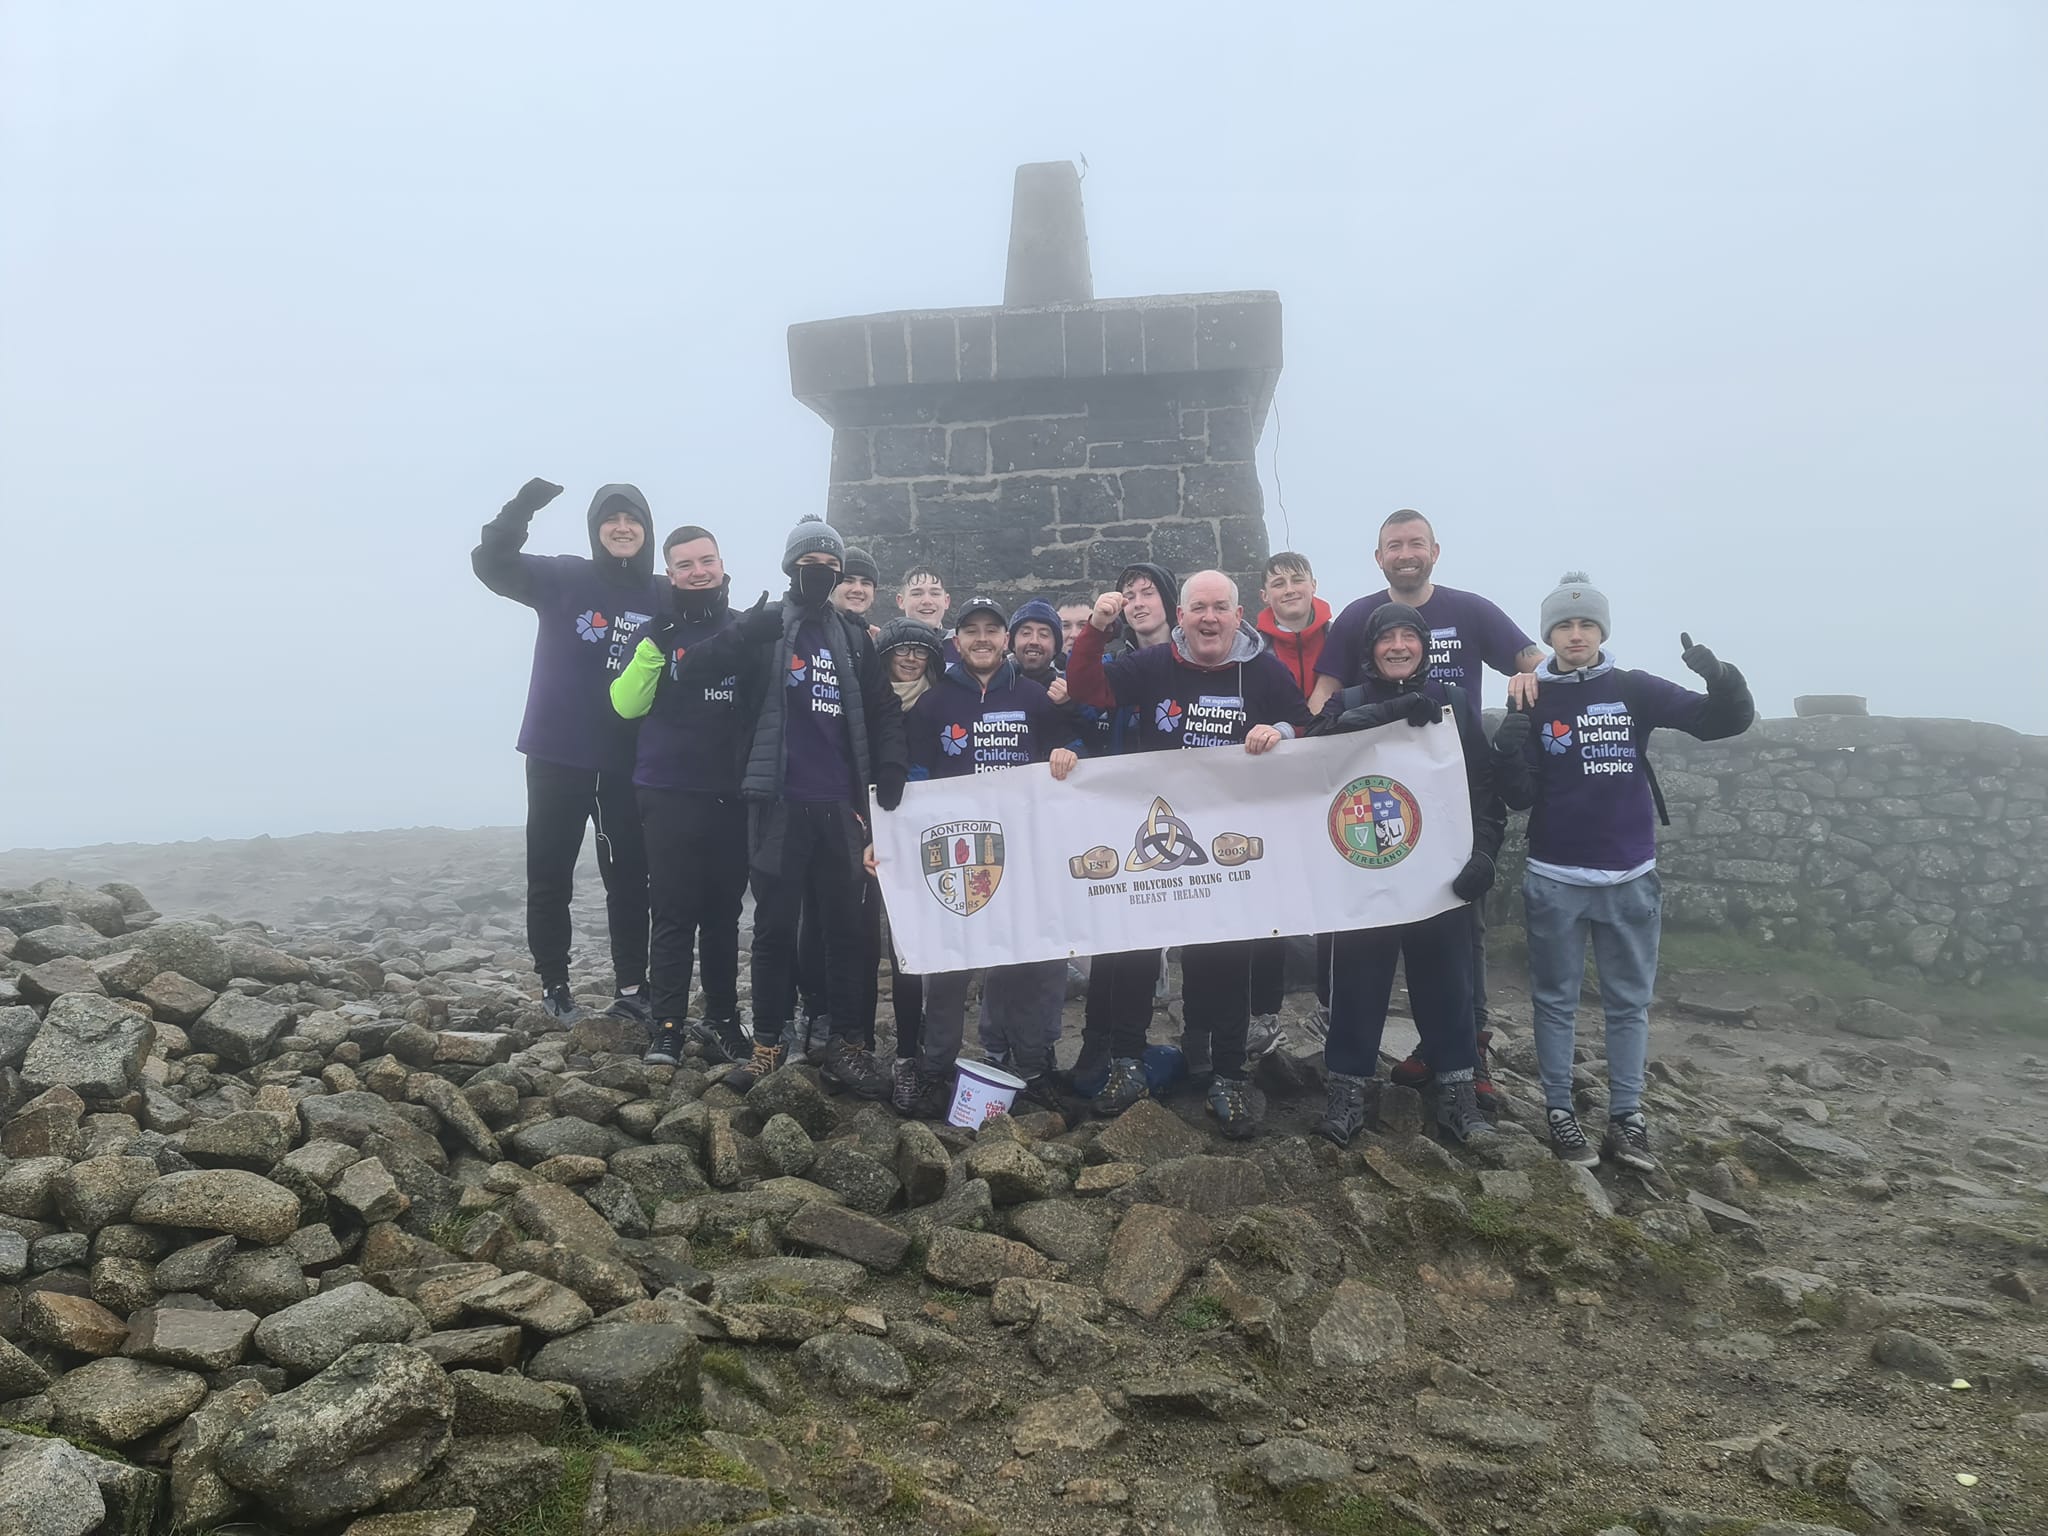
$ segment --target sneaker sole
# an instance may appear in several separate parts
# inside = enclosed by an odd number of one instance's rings
[[[1596,1167],[1600,1160],[1598,1153],[1590,1150],[1584,1154],[1575,1154],[1553,1148],[1553,1155],[1558,1161],[1584,1167]]]
[[[665,1053],[649,1053],[643,1057],[643,1064],[676,1067],[681,1064],[679,1058]]]

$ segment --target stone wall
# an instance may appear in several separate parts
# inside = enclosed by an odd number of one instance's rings
[[[2014,970],[2048,971],[2048,740],[1981,723],[1919,719],[1830,717],[1761,721],[1742,737],[1710,744],[1662,730],[1652,738],[1650,753],[1673,823],[1659,831],[1667,928],[1733,930],[1765,943],[1840,951],[1881,966],[1905,964],[1937,978],[1965,979]],[[1523,818],[1513,818],[1493,920],[1520,926],[1519,876],[1526,851]]]

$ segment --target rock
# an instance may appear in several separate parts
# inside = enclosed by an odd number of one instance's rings
[[[566,1405],[579,1400],[576,1393],[561,1384],[536,1382],[516,1374],[466,1369],[449,1372],[455,1392],[454,1430],[464,1436],[509,1434],[552,1435],[562,1427]]]
[[[538,1274],[518,1272],[487,1282],[461,1298],[467,1311],[516,1323],[548,1339],[571,1334],[591,1323],[594,1314],[588,1304],[572,1290]]]
[[[794,1118],[786,1114],[776,1114],[769,1118],[758,1135],[757,1142],[765,1159],[778,1174],[785,1176],[799,1176],[809,1168],[816,1154],[816,1147],[810,1136]],[[900,1181],[903,1172],[899,1164],[897,1171]]]
[[[842,1395],[853,1397],[873,1396],[900,1397],[909,1395],[914,1387],[907,1363],[897,1350],[880,1339],[849,1333],[825,1333],[809,1339],[799,1347],[795,1355],[800,1366],[830,1382]]]
[[[151,1022],[108,998],[69,992],[52,1002],[22,1061],[21,1076],[33,1093],[63,1084],[85,1098],[116,1098],[135,1087],[155,1034]]]
[[[1281,1437],[1262,1443],[1247,1459],[1248,1465],[1273,1491],[1284,1493],[1300,1488],[1344,1481],[1352,1472],[1351,1458],[1301,1438]]]
[[[59,1378],[48,1390],[59,1429],[110,1445],[124,1446],[178,1421],[197,1408],[206,1395],[205,1379],[194,1373],[138,1360],[107,1358],[94,1360]]]
[[[1712,1230],[1718,1233],[1753,1233],[1761,1230],[1761,1225],[1755,1217],[1730,1204],[1690,1188],[1686,1193],[1687,1204],[1702,1213]]]
[[[1013,1140],[999,1139],[992,1141],[979,1141],[967,1152],[966,1167],[970,1176],[984,1179],[989,1183],[992,1199],[998,1207],[1045,1199],[1062,1188],[1062,1181],[1051,1167],[1041,1160],[1027,1147]]]
[[[1056,1265],[1029,1246],[988,1233],[942,1228],[931,1233],[925,1257],[925,1276],[936,1284],[969,1291],[988,1292],[997,1281],[1008,1276],[1055,1279],[1063,1272]]]
[[[1114,1230],[1110,1217],[1096,1205],[1059,1199],[1020,1204],[1010,1210],[1008,1220],[1010,1233],[1057,1262],[1076,1267],[1091,1267],[1104,1261]]]
[[[872,1215],[879,1215],[895,1204],[901,1193],[901,1183],[893,1171],[876,1158],[843,1141],[827,1143],[820,1148],[808,1175],[810,1180],[834,1192],[849,1206]]]
[[[219,1371],[242,1362],[259,1320],[251,1311],[149,1307],[132,1314],[122,1354],[132,1358],[199,1371]]]
[[[21,971],[7,998],[10,1003],[25,997],[32,1002],[54,1003],[62,997],[73,996],[106,998],[106,988],[90,962],[74,957],[59,957]]]
[[[278,986],[312,979],[312,969],[306,961],[290,955],[246,931],[235,931],[222,936],[222,948],[235,975]]]
[[[1132,1311],[1147,1321],[1156,1321],[1188,1275],[1203,1261],[1214,1239],[1208,1220],[1196,1214],[1149,1204],[1135,1204],[1125,1214],[1111,1242],[1101,1288],[1109,1300]]]
[[[51,1289],[32,1291],[21,1303],[22,1328],[30,1340],[72,1353],[98,1357],[116,1354],[127,1338],[127,1328],[122,1320],[92,1300]]]
[[[74,1232],[93,1235],[108,1225],[126,1222],[140,1193],[160,1176],[156,1165],[147,1158],[120,1156],[95,1157],[69,1166],[51,1182],[51,1195],[57,1216]]]
[[[291,1191],[256,1174],[235,1169],[206,1169],[166,1174],[142,1191],[131,1210],[131,1219],[137,1223],[228,1233],[253,1243],[277,1245],[289,1237],[300,1221],[301,1201]]]
[[[1919,1335],[1900,1329],[1885,1329],[1878,1333],[1872,1342],[1871,1357],[1877,1364],[1901,1371],[1916,1377],[1945,1384],[1965,1375],[1961,1362],[1944,1347]]]
[[[84,1456],[62,1440],[48,1440],[0,1448],[0,1521],[13,1536],[89,1536],[100,1529],[107,1512],[104,1498],[93,1476],[86,1470]]]
[[[1400,1358],[1406,1351],[1405,1319],[1396,1297],[1353,1279],[1338,1284],[1326,1309],[1310,1334],[1311,1361],[1320,1369],[1365,1367]]]
[[[1208,1366],[1177,1366],[1125,1381],[1123,1388],[1127,1401],[1134,1407],[1166,1412],[1198,1413],[1220,1420],[1266,1415],[1272,1409],[1256,1391]]]
[[[13,957],[20,964],[31,966],[62,958],[73,958],[89,961],[108,954],[112,948],[104,936],[87,927],[62,923],[32,930],[20,935]]]
[[[40,1028],[41,1020],[32,1007],[16,1005],[0,1008],[0,1068],[19,1069],[29,1045]]]
[[[170,1488],[174,1528],[182,1530],[207,1530],[242,1510],[246,1497],[220,1477],[216,1463],[219,1446],[269,1397],[264,1387],[253,1381],[239,1381],[213,1392],[179,1429],[171,1459]]]
[[[192,1043],[198,1050],[216,1053],[229,1068],[247,1068],[266,1060],[272,1053],[290,1015],[276,1004],[232,992],[222,994],[190,1027]]]
[[[1865,998],[1852,1003],[1837,1020],[1837,1028],[1843,1032],[1867,1038],[1882,1040],[1900,1040],[1923,1034],[1923,1027],[1913,1017],[1880,1000]]]
[[[297,1261],[282,1247],[239,1251],[229,1258],[213,1288],[213,1300],[226,1307],[244,1307],[263,1316],[305,1299],[311,1287]]]
[[[832,1253],[875,1270],[891,1271],[901,1263],[911,1243],[908,1234],[871,1216],[820,1201],[813,1201],[798,1210],[786,1225],[783,1235],[786,1241]]]
[[[160,971],[136,993],[140,1000],[147,1004],[157,1019],[185,1027],[192,1025],[216,1000],[218,993],[174,971]]]
[[[1888,1527],[1896,1525],[1910,1496],[1907,1486],[1878,1463],[1867,1457],[1857,1456],[1850,1459],[1844,1472],[1843,1486],[1851,1502],[1863,1509],[1882,1525]]]
[[[1831,1161],[1850,1171],[1861,1171],[1869,1165],[1872,1156],[1864,1147],[1840,1135],[1813,1127],[1788,1123],[1779,1130],[1778,1141],[1797,1152],[1811,1154]]]
[[[175,921],[155,923],[135,937],[135,945],[153,960],[162,971],[174,972],[216,992],[227,986],[233,975],[233,969],[219,941],[203,926],[195,923]]]
[[[2032,1281],[2017,1271],[2003,1271],[1993,1277],[1989,1284],[1994,1292],[2025,1304],[2032,1305],[2038,1301],[2038,1290]]]
[[[25,1354],[4,1338],[0,1338],[0,1403],[41,1393],[51,1380],[50,1372],[39,1362]]]
[[[1028,1456],[1047,1451],[1093,1452],[1123,1437],[1124,1425],[1110,1413],[1093,1387],[1082,1387],[1071,1393],[1039,1400],[1020,1409],[1012,1428],[1011,1445],[1017,1455]]]
[[[601,1483],[594,1482],[591,1501],[584,1514],[582,1536],[677,1536],[702,1530],[722,1530],[744,1517],[769,1511],[773,1502],[765,1490],[718,1480],[629,1471],[609,1466]]]
[[[1835,1294],[1836,1284],[1825,1276],[1781,1267],[1767,1267],[1750,1272],[1745,1278],[1746,1284],[1772,1300],[1787,1311],[1797,1312],[1803,1309],[1809,1296],[1825,1298]]]
[[[406,1093],[408,1102],[424,1105],[433,1111],[446,1127],[474,1152],[489,1161],[496,1162],[502,1157],[499,1142],[470,1101],[450,1082],[430,1072],[420,1072],[407,1078]]]
[[[341,1536],[477,1536],[479,1512],[472,1507],[391,1513],[362,1517],[348,1526]]]
[[[502,1371],[516,1364],[521,1354],[522,1330],[516,1326],[508,1324],[438,1331],[416,1341],[418,1347],[444,1368],[453,1372],[460,1366],[484,1371]]]
[[[196,1124],[182,1136],[181,1150],[191,1162],[202,1168],[231,1168],[267,1175],[291,1150],[291,1137],[276,1115],[260,1111],[247,1111]]]
[[[1263,1202],[1269,1197],[1266,1179],[1258,1164],[1244,1157],[1201,1154],[1154,1163],[1136,1185],[1135,1194],[1140,1201],[1216,1216],[1235,1213]]]
[[[1567,1187],[1582,1200],[1595,1218],[1604,1220],[1614,1217],[1616,1212],[1611,1198],[1592,1170],[1581,1165],[1559,1162],[1557,1167]]]
[[[1157,1101],[1146,1097],[1105,1125],[1092,1144],[1092,1151],[1101,1160],[1149,1165],[1203,1152],[1206,1140]]]
[[[404,1344],[369,1344],[350,1349],[319,1375],[263,1404],[225,1438],[216,1456],[219,1473],[228,1483],[253,1495],[290,1522],[315,1525],[374,1508],[416,1484],[447,1451],[455,1392],[445,1374],[422,1352]]]
[[[1641,1433],[1650,1416],[1635,1400],[1606,1384],[1595,1384],[1591,1394],[1590,1411],[1594,1454],[1597,1459],[1609,1466],[1639,1469],[1653,1468],[1661,1464],[1661,1452]]]
[[[681,1145],[630,1146],[609,1159],[609,1171],[629,1187],[647,1209],[656,1209],[663,1201],[688,1199],[704,1193],[708,1186],[691,1150]]]
[[[379,1157],[366,1157],[348,1166],[329,1189],[331,1198],[354,1212],[365,1225],[394,1220],[410,1208],[411,1199],[401,1191],[391,1171]]]
[[[544,1446],[529,1433],[455,1437],[445,1457],[423,1480],[392,1502],[396,1506],[424,1510],[464,1508],[476,1510],[477,1518],[495,1529],[542,1502],[562,1481],[567,1461],[560,1449]]]
[[[944,1195],[951,1170],[950,1156],[932,1128],[921,1121],[908,1120],[899,1129],[893,1166],[908,1204],[914,1206],[927,1205]]]
[[[834,1128],[836,1115],[814,1078],[805,1068],[789,1064],[761,1079],[747,1093],[744,1104],[747,1114],[764,1122],[777,1114],[784,1114],[795,1120],[808,1135],[817,1140],[828,1136]]]
[[[155,1279],[158,1286],[166,1292],[210,1293],[236,1251],[236,1239],[230,1235],[206,1239],[176,1250],[157,1265]]]
[[[694,1404],[698,1396],[698,1341],[688,1327],[671,1323],[604,1322],[546,1344],[532,1359],[527,1373],[537,1380],[563,1382],[580,1390],[592,1421],[611,1427],[631,1426],[671,1414],[678,1404]]]
[[[1418,1421],[1425,1432],[1491,1452],[1531,1450],[1548,1444],[1555,1438],[1555,1427],[1504,1407],[1482,1405],[1447,1397],[1427,1389],[1416,1397]]]
[[[412,1342],[431,1331],[419,1308],[410,1301],[386,1295],[364,1282],[352,1282],[315,1295],[264,1318],[254,1332],[255,1347],[267,1358],[295,1374],[310,1375],[326,1369],[348,1350],[363,1344]]]
[[[598,1125],[574,1116],[563,1115],[523,1126],[509,1137],[508,1148],[520,1162],[533,1166],[551,1157],[562,1155],[579,1155],[607,1158],[633,1144],[625,1135],[611,1126]]]

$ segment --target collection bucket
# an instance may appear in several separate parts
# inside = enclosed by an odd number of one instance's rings
[[[986,1063],[962,1061],[959,1065],[954,1094],[947,1117],[948,1123],[969,1128],[977,1127],[988,1118],[1009,1112],[1017,1094],[1026,1086],[1018,1077]]]

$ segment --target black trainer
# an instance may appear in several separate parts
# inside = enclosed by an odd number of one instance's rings
[[[1228,1077],[1218,1074],[1211,1081],[1207,1095],[1207,1107],[1216,1117],[1221,1134],[1226,1138],[1236,1140],[1248,1139],[1255,1135],[1259,1127],[1258,1108],[1248,1079]]]
[[[1329,1076],[1325,1113],[1314,1129],[1316,1134],[1340,1147],[1348,1147],[1353,1137],[1369,1123],[1369,1101],[1374,1084],[1371,1080],[1352,1075],[1332,1072]]]
[[[644,1064],[675,1067],[681,1065],[685,1036],[685,1028],[674,1021],[663,1021],[655,1029],[649,1046],[643,1057]]]
[[[557,1020],[567,1021],[576,1017],[580,1011],[565,981],[543,988],[542,1006],[551,1017]]]
[[[893,1086],[892,1073],[875,1055],[849,1038],[833,1038],[827,1045],[821,1072],[828,1087],[849,1092],[864,1099],[885,1100],[890,1098]]]
[[[1656,1172],[1659,1166],[1653,1154],[1645,1116],[1639,1110],[1611,1118],[1601,1149],[1602,1156],[1630,1168],[1647,1173]]]
[[[607,1012],[609,1016],[630,1022],[634,1022],[651,1028],[654,1022],[652,1006],[644,986],[618,991]]]
[[[1137,1058],[1118,1057],[1111,1060],[1107,1080],[1093,1101],[1092,1108],[1095,1115],[1106,1118],[1119,1115],[1149,1094],[1149,1087],[1142,1064]]]
[[[892,1094],[892,1105],[904,1118],[922,1120],[944,1120],[950,1111],[952,1099],[952,1076],[947,1073],[932,1074],[913,1062],[906,1091]]]
[[[1583,1166],[1594,1166],[1599,1160],[1599,1154],[1589,1141],[1575,1114],[1567,1109],[1550,1109],[1547,1114],[1550,1143],[1554,1154],[1562,1161]]]
[[[736,1026],[724,1025],[708,1020],[691,1020],[682,1028],[685,1041],[697,1046],[702,1057],[708,1063],[719,1064],[737,1060],[749,1053],[745,1040],[740,1037]]]

